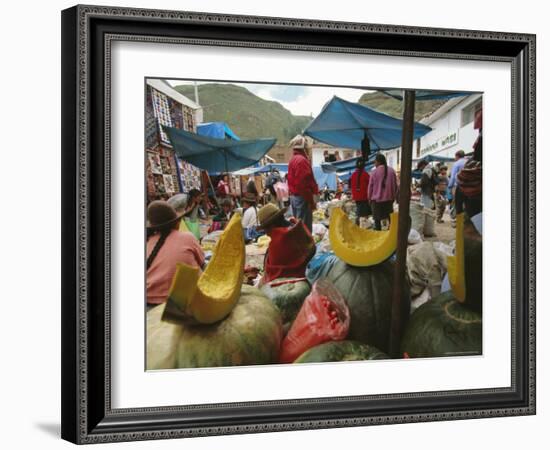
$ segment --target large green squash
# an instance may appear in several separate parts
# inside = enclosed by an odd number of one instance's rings
[[[287,283],[284,282],[295,280],[294,278],[279,278],[265,284],[261,288],[262,293],[268,297],[280,310],[283,324],[284,327],[288,327],[291,322],[295,319],[305,299],[312,289],[307,280]]]
[[[482,321],[480,315],[459,303],[450,290],[422,305],[412,314],[402,339],[401,350],[412,358],[417,357],[432,357],[478,355],[482,354]]]
[[[388,359],[389,356],[372,346],[355,341],[344,340],[346,341],[333,341],[321,344],[317,346],[310,348],[294,361],[294,363],[307,363],[326,362],[351,361]]]
[[[373,346],[385,352],[389,352],[389,344],[394,274],[394,263],[390,261],[367,267],[354,267],[335,257],[325,258],[320,266],[308,272],[308,280],[314,271],[316,277],[325,277],[332,282],[347,302],[351,316],[350,327],[347,339],[359,341]],[[410,291],[408,281],[403,290],[401,317],[403,318],[402,329],[405,325],[410,313]]]
[[[147,370],[201,367],[214,367],[267,364],[277,362],[282,336],[281,316],[277,308],[257,289],[243,284],[240,297],[236,305],[227,317],[220,322],[208,325],[201,324],[191,325],[180,322],[167,322],[161,320],[165,305],[161,305],[150,310],[147,315]]]

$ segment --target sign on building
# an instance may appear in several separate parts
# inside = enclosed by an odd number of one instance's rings
[[[420,155],[436,153],[447,148],[457,144],[459,135],[459,130],[457,129],[439,138],[430,144],[421,147],[420,151]]]

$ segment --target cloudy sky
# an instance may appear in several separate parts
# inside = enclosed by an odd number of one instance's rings
[[[256,95],[266,100],[275,101],[280,103],[295,115],[310,115],[317,116],[324,104],[330,100],[335,95],[347,100],[355,102],[358,101],[362,94],[369,91],[360,89],[331,87],[317,87],[311,86],[289,85],[260,84],[240,83],[232,83],[246,88]],[[193,81],[177,80],[166,80],[173,86],[183,84],[193,84]],[[200,101],[200,90],[199,92],[199,103]],[[198,82],[199,85],[204,83]]]

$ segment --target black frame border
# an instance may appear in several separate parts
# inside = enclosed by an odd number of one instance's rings
[[[62,12],[62,438],[77,443],[90,443],[322,428],[535,414],[535,41],[535,35],[508,33],[247,16],[77,5]],[[510,62],[512,69],[512,331],[512,384],[510,388],[349,397],[339,397],[225,404],[144,408],[113,410],[110,399],[110,45],[116,40],[320,51]]]

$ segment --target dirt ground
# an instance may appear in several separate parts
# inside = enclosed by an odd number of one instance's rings
[[[445,213],[443,217],[444,223],[435,223],[435,230],[436,236],[434,237],[425,238],[426,241],[430,241],[435,242],[439,241],[448,244],[455,239],[455,229],[451,225],[451,219],[448,213]]]

